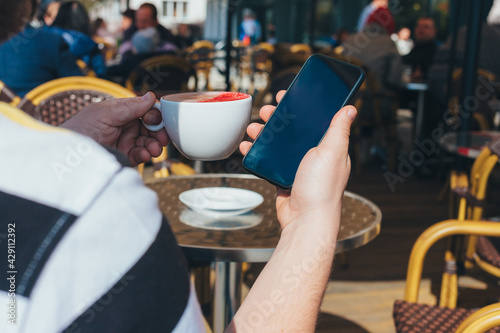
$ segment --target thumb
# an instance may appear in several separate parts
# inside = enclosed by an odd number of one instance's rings
[[[109,101],[114,104],[110,106],[109,112],[114,115],[113,119],[114,118],[118,120],[119,124],[114,125],[123,125],[133,120],[138,119],[144,116],[144,114],[153,108],[156,101],[156,96],[151,92],[147,92],[144,96],[140,97],[124,98],[120,99],[116,99]]]
[[[348,151],[349,140],[350,132],[351,125],[357,115],[357,111],[355,107],[351,106],[346,106],[337,113],[332,120],[329,128],[322,141],[318,147],[321,148],[326,149],[337,154],[341,156],[347,155]]]

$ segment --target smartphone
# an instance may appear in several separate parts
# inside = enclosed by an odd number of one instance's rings
[[[288,189],[292,187],[299,164],[308,151],[319,144],[329,127],[331,121],[334,116],[341,108],[349,103],[364,80],[364,73],[361,68],[323,55],[314,54],[307,59],[268,121],[263,128],[243,160],[243,168],[249,172],[281,188]]]

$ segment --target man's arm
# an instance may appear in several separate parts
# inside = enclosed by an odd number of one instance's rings
[[[329,277],[333,260],[340,219],[343,193],[350,173],[350,159],[348,155],[349,132],[352,121],[356,115],[356,110],[349,106],[339,111],[332,121],[330,128],[319,146],[309,151],[301,162],[291,193],[279,189],[277,201],[278,218],[283,229],[280,240],[272,257],[260,275],[228,328],[225,332],[313,332],[322,299]],[[263,125],[252,124],[248,130],[250,137],[255,138]],[[268,119],[274,108],[265,106],[261,111],[264,121]],[[250,142],[244,142],[240,147],[244,154],[249,150]]]

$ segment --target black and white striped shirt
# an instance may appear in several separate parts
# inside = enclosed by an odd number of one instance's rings
[[[87,137],[39,123],[4,103],[0,103],[0,272],[0,332],[24,332],[29,333],[68,332],[72,333],[95,332],[204,332],[205,328],[198,302],[189,280],[187,264],[168,225],[158,208],[156,194],[145,187],[136,171],[123,166],[114,155]]]

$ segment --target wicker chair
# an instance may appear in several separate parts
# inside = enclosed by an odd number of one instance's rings
[[[0,82],[0,102],[3,102],[11,104],[13,106],[17,106],[17,105],[20,101],[20,97],[12,90],[1,81]]]
[[[138,67],[131,72],[128,77],[125,84],[128,89],[139,94],[143,94],[149,91],[153,91],[158,98],[166,94],[182,92],[188,91],[188,83],[191,77],[195,79],[195,88],[197,84],[196,75],[190,63],[184,58],[173,55],[169,55],[165,54],[149,58],[140,63]]]
[[[274,53],[274,45],[264,42],[262,42],[254,46],[251,53],[251,88],[248,90],[252,93],[255,93],[256,88],[258,91],[263,90],[261,87],[256,87],[256,82],[261,81],[264,89],[269,83],[270,76],[272,72],[273,68],[272,56]]]
[[[252,68],[254,72],[264,72],[270,74],[272,71],[272,62],[271,57],[274,52],[274,45],[267,43],[263,42],[258,44],[253,48],[252,55]]]
[[[454,308],[421,304],[417,303],[418,299],[419,286],[422,274],[424,259],[427,252],[437,241],[447,237],[460,235],[489,236],[500,237],[500,223],[466,220],[448,220],[437,223],[424,231],[414,244],[409,260],[404,300],[395,301],[393,315],[397,332],[411,333],[416,332],[436,333],[445,332],[500,332],[500,303],[496,303],[476,311],[459,308]]]
[[[277,105],[275,97],[278,92],[282,90],[287,90],[290,85],[302,67],[298,66],[291,66],[271,75],[271,77],[265,90],[259,92],[255,98],[253,104],[254,107],[261,107],[265,104]],[[268,98],[269,93],[272,96],[269,102]]]
[[[484,69],[479,68],[477,71],[476,92],[476,98],[474,107],[472,129],[491,130],[494,125],[494,111],[490,105],[490,102],[497,101],[500,97],[500,90],[498,87],[498,78],[492,73]],[[447,120],[448,125],[457,127],[457,123],[462,118],[461,114],[463,111],[460,107],[459,98],[461,91],[462,84],[463,70],[460,68],[453,71],[449,105],[449,117]]]
[[[213,42],[205,40],[201,40],[193,43],[187,50],[187,57],[189,61],[192,65],[196,72],[199,82],[202,77],[205,83],[201,90],[211,90],[210,81],[210,72],[213,66],[215,48]]]
[[[459,238],[448,241],[445,257],[446,270],[443,274],[443,281],[441,289],[440,301],[440,305],[453,308],[456,306],[458,290],[457,275],[457,266],[463,263],[468,270],[475,265],[492,275],[496,277],[500,277],[500,256],[488,237],[469,236],[464,244],[463,240]],[[500,138],[490,142],[489,147],[485,147],[474,163],[469,178],[465,172],[452,171],[450,179],[450,185],[451,193],[457,197],[459,201],[458,212],[458,220],[479,220],[483,219],[484,206],[488,181],[492,171],[498,162],[500,154]],[[452,199],[450,205],[456,200]]]
[[[63,123],[81,110],[89,104],[98,102],[114,98],[127,97],[133,97],[136,95],[127,89],[111,82],[97,78],[87,77],[68,77],[50,81],[39,86],[27,93],[17,107],[39,120],[52,125],[57,126]]]
[[[290,50],[291,53],[296,54],[302,55],[303,57],[307,59],[311,54],[312,56],[312,51],[311,47],[307,44],[302,44],[298,43],[300,44],[295,44],[291,45]]]

